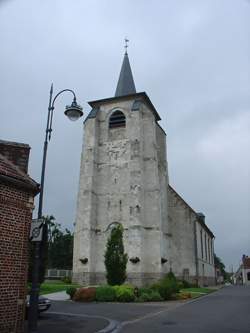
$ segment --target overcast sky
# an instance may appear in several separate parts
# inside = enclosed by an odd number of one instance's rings
[[[197,211],[202,211],[206,216],[206,223],[216,236],[215,247],[217,255],[221,257],[228,267],[233,264],[235,269],[243,253],[250,255],[250,30],[250,2],[246,0],[136,0],[117,1],[77,0],[0,0],[0,98],[1,104],[0,139],[28,143],[31,147],[29,174],[39,182],[50,85],[54,83],[55,92],[67,88],[74,90],[86,116],[90,109],[86,101],[114,96],[124,51],[123,47],[125,35],[130,39],[128,51],[137,91],[146,91],[162,118],[161,125],[167,133],[168,158],[170,183],[183,198]],[[75,217],[83,128],[82,120],[74,123],[69,121],[63,114],[64,104],[71,104],[71,95],[66,93],[57,100],[55,112],[52,139],[49,145],[45,190],[44,214],[53,214],[61,225],[72,228]]]

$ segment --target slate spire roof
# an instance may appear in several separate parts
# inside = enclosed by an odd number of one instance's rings
[[[124,57],[121,69],[119,78],[118,83],[116,88],[115,97],[118,97],[136,93],[136,90],[133,77],[128,55],[126,50]]]

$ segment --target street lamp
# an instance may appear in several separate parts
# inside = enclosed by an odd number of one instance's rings
[[[51,138],[54,107],[55,102],[59,95],[65,92],[70,92],[73,96],[73,100],[71,106],[66,106],[64,114],[72,121],[77,121],[83,114],[81,106],[77,104],[76,100],[76,96],[73,90],[67,89],[62,90],[53,97],[53,83],[51,86],[50,93],[48,110],[47,121],[43,151],[43,156],[41,176],[40,189],[39,199],[38,214],[38,219],[42,219],[43,198],[45,173],[47,153],[48,143]],[[28,319],[29,321],[29,332],[37,332],[38,305],[39,293],[40,286],[39,285],[40,254],[41,241],[36,241],[34,251],[34,263],[32,275],[32,286],[30,294],[30,307]]]

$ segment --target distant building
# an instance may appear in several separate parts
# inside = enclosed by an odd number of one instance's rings
[[[241,263],[238,269],[234,275],[233,278],[234,283],[237,284],[250,285],[250,257],[244,255],[243,254]]]
[[[28,252],[28,240],[33,208],[34,196],[40,191],[37,183],[27,175],[30,146],[24,144],[0,140],[0,333],[22,333],[24,329],[25,304],[27,288]]]
[[[80,283],[93,284],[104,283],[106,279],[104,260],[105,246],[111,229],[114,225],[121,224],[124,229],[124,240],[125,248],[129,258],[127,268],[127,281],[140,286],[154,282],[168,272],[172,270],[178,278],[205,285],[215,284],[214,255],[214,236],[206,224],[204,215],[193,210],[169,184],[168,170],[166,133],[159,123],[161,119],[159,114],[145,92],[136,92],[135,86],[127,52],[124,57],[119,79],[114,97],[93,101],[89,103],[92,108],[84,123],[84,138],[79,185],[77,215],[74,236],[73,281]]]

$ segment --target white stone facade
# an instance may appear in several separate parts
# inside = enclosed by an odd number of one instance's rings
[[[178,278],[186,280],[193,283],[197,283],[200,285],[215,285],[214,253],[213,242],[213,235],[204,222],[197,214],[180,196],[170,185],[168,189],[169,225],[170,237],[170,247],[169,256],[172,270]],[[200,236],[200,235],[202,235],[202,242]]]
[[[124,245],[129,258],[137,257],[141,260],[135,264],[128,260],[127,271],[128,281],[138,285],[144,285],[156,280],[171,269],[178,277],[204,284],[214,284],[213,243],[213,235],[204,223],[198,221],[197,215],[168,184],[168,173],[166,151],[166,135],[157,122],[159,116],[144,92],[121,97],[92,102],[93,111],[86,120],[84,126],[84,137],[81,164],[76,223],[74,237],[73,281],[80,283],[93,284],[105,282],[104,254],[110,230],[113,224],[120,223],[124,229]],[[126,121],[126,127],[109,128],[110,117],[117,109],[124,114]],[[204,238],[201,242],[200,235]]]
[[[162,272],[161,257],[166,256],[168,227],[167,218],[167,179],[165,135],[155,120],[155,115],[145,101],[140,101],[138,110],[132,111],[134,99],[126,98],[107,102],[97,106],[99,108],[95,118],[90,118],[85,122],[84,131],[84,147],[81,164],[80,183],[74,245],[74,261],[73,272],[75,280],[88,283],[105,282],[104,252],[111,225],[119,222],[124,227],[124,242],[129,258],[136,257],[140,258],[140,263],[134,264],[129,261],[127,266],[128,279],[135,281],[139,286],[142,281],[159,278]],[[126,127],[109,129],[109,119],[112,113],[119,110],[126,116]],[[80,259],[88,258],[88,263],[83,264]]]

